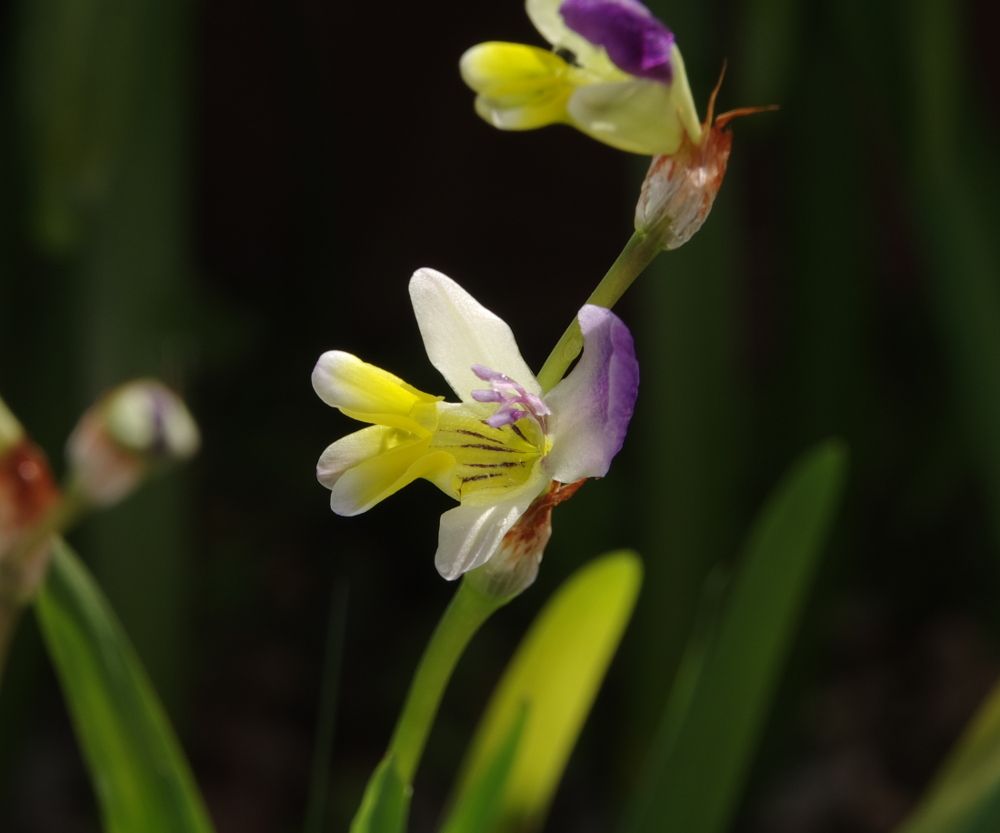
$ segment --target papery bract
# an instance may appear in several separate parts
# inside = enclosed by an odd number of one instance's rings
[[[420,269],[410,280],[410,296],[428,357],[461,400],[451,403],[416,389],[394,375],[339,350],[323,353],[312,374],[313,387],[322,400],[350,417],[371,425],[332,443],[321,456],[317,468],[318,480],[331,490],[331,508],[341,516],[362,513],[417,478],[427,479],[461,504],[442,514],[435,565],[444,577],[451,580],[491,560],[509,531],[553,481],[569,483],[604,475],[623,442],[636,397],[639,376],[631,336],[622,321],[607,309],[586,305],[577,316],[584,336],[584,351],[578,366],[546,395],[519,353],[511,328],[448,277],[431,269]],[[547,539],[540,542],[535,564]]]

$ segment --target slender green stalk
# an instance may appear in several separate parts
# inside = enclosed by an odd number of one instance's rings
[[[65,532],[76,523],[88,508],[88,503],[78,490],[70,487],[35,525],[26,531],[7,556],[13,564],[18,565],[28,559],[51,537]]]
[[[511,597],[488,596],[464,579],[432,636],[418,666],[384,760],[392,760],[400,778],[407,784],[412,782],[445,688],[464,649],[480,626]],[[670,220],[666,217],[661,223],[634,233],[586,302],[608,308],[613,306],[662,249],[663,233]],[[549,390],[559,382],[582,349],[583,341],[578,322],[574,319],[555,346],[538,375],[542,390]]]
[[[611,309],[642,272],[647,268],[662,248],[662,230],[656,227],[642,231],[635,231],[604,277],[585,302]],[[543,391],[548,391],[562,379],[569,367],[582,350],[583,340],[578,321],[574,318],[549,355],[537,377]]]
[[[22,612],[35,590],[36,582],[30,577],[40,576],[46,568],[49,555],[48,541],[73,525],[85,509],[85,504],[77,492],[70,490],[32,527],[26,530],[14,546],[0,558],[0,680],[3,674],[10,644]]]
[[[332,751],[339,691],[344,639],[346,627],[348,594],[346,585],[340,585],[332,592],[321,687],[319,718],[316,734],[305,822],[303,826],[305,833],[322,833],[329,828],[329,787]]]
[[[412,782],[445,688],[464,649],[479,628],[494,612],[505,604],[508,599],[488,596],[463,579],[432,636],[420,661],[390,743],[387,756],[394,756],[399,774],[405,783]]]

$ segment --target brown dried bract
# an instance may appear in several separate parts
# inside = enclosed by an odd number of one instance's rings
[[[52,477],[45,455],[37,446],[26,439],[9,449],[0,459],[0,555],[5,548],[4,543],[9,543],[23,531],[38,522],[52,507],[58,499],[59,491]]]
[[[49,547],[47,539],[26,544],[26,535],[30,536],[32,528],[39,524],[59,500],[59,491],[52,477],[46,458],[40,449],[25,438],[0,457],[0,610],[14,611],[37,591],[48,564]]]
[[[733,119],[776,109],[775,106],[739,108],[714,117],[715,102],[725,74],[725,66],[710,98],[701,141],[695,145],[686,135],[679,150],[673,154],[654,157],[642,186],[635,213],[635,225],[638,230],[655,234],[661,238],[661,248],[676,249],[686,242],[700,229],[710,212],[725,176],[732,145],[732,135],[727,127]]]
[[[554,507],[572,497],[587,480],[583,479],[570,484],[564,484],[553,480],[550,484],[548,490],[537,498],[529,507],[514,526],[505,534],[500,548],[511,558],[515,560],[527,557],[540,558],[551,536],[551,518]]]

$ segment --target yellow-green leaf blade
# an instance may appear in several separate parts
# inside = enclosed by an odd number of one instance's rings
[[[156,695],[128,639],[101,592],[82,563],[64,542],[56,543],[49,574],[34,606],[48,651],[57,672],[98,800],[105,833],[209,833],[213,829],[186,761]]]
[[[962,738],[923,799],[907,820],[897,829],[897,833],[994,833],[1000,828],[1000,685],[998,685],[980,708]]]
[[[485,765],[479,780],[464,791],[461,803],[454,806],[440,833],[483,833],[502,813],[503,796],[516,759],[517,753],[527,720],[527,706],[520,710],[502,743],[492,750],[493,756]]]
[[[509,665],[481,721],[464,767],[455,802],[460,806],[481,779],[525,707],[528,714],[496,819],[482,831],[536,828],[543,819],[567,761],[632,612],[643,574],[637,555],[621,551],[598,559],[576,572],[551,599],[540,614]]]
[[[394,756],[389,755],[380,762],[367,786],[358,811],[350,827],[350,833],[403,833],[406,828],[411,789],[402,779]]]

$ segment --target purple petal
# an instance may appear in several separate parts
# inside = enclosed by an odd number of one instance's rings
[[[584,337],[584,348],[578,366],[545,397],[552,412],[551,423],[552,451],[545,460],[551,478],[566,484],[587,477],[600,477],[606,474],[614,457],[622,447],[637,396],[639,373],[632,336],[626,326],[611,310],[586,304],[577,315]]]
[[[667,83],[672,81],[671,51],[675,40],[671,31],[651,14],[649,10],[637,0],[565,0],[560,7],[560,12],[567,27],[595,45],[603,47],[614,64],[624,71],[634,76]]]

